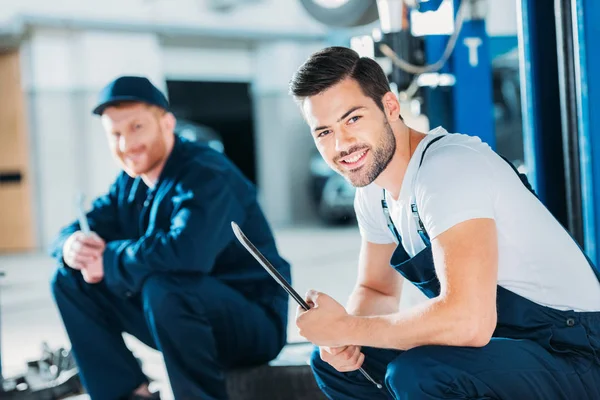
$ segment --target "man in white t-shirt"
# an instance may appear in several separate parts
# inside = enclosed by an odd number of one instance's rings
[[[347,48],[333,47],[314,54],[300,67],[289,86],[313,134],[318,149],[329,165],[357,187],[355,206],[362,239],[357,284],[345,308],[323,292],[310,291],[306,297],[312,309],[298,311],[297,322],[301,334],[319,347],[310,359],[316,379],[324,393],[332,399],[600,399],[600,274],[565,230],[538,199],[515,169],[476,137],[448,133],[440,127],[424,135],[406,126],[400,115],[400,107],[379,64]],[[411,309],[398,309],[403,278],[409,280],[429,298]]]

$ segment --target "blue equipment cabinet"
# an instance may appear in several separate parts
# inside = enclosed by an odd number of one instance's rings
[[[425,88],[427,114],[430,120],[431,127],[442,125],[451,131],[478,136],[493,148],[496,146],[492,86],[492,71],[489,40],[486,30],[485,15],[473,15],[469,9],[451,56],[446,65],[438,72],[451,74],[456,78],[453,86],[429,88]],[[442,55],[449,39],[448,35],[424,35],[426,60],[427,64],[432,64],[438,61]],[[419,12],[437,10],[441,1],[420,3]],[[455,21],[462,1],[455,0],[453,4]]]

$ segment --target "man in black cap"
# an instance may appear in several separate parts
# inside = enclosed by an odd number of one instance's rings
[[[257,202],[255,188],[226,157],[206,146],[188,141],[174,134],[176,121],[163,94],[145,77],[120,77],[102,91],[94,113],[100,116],[113,154],[123,169],[106,195],[97,199],[87,217],[91,232],[85,234],[77,222],[62,230],[52,249],[59,266],[51,284],[54,297],[63,319],[84,384],[92,399],[101,400],[159,398],[148,390],[148,380],[121,337],[125,331],[162,352],[174,395],[178,399],[227,399],[224,374],[231,367],[265,363],[276,357],[286,341],[287,295],[235,240],[230,223],[236,221],[285,278],[290,279],[290,265],[279,255],[269,226]]]

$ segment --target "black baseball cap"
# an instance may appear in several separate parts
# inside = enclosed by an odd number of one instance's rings
[[[106,108],[116,103],[129,101],[136,102],[141,102],[157,106],[166,110],[169,110],[169,104],[164,94],[157,88],[145,77],[129,76],[122,76],[109,83],[100,93],[98,99],[98,105],[93,109],[93,114],[102,115]]]

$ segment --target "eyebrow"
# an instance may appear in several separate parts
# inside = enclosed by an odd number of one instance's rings
[[[113,125],[111,129],[111,133],[113,134],[116,132],[121,132],[126,129],[131,127],[136,124],[141,124],[146,122],[141,118],[137,116],[136,116],[131,119],[127,121],[123,122],[121,122],[117,125]]]
[[[342,115],[336,122],[340,122],[354,112],[360,109],[364,109],[366,107],[362,106],[354,106]],[[328,128],[328,126],[317,126],[313,131],[315,132],[324,129]]]

